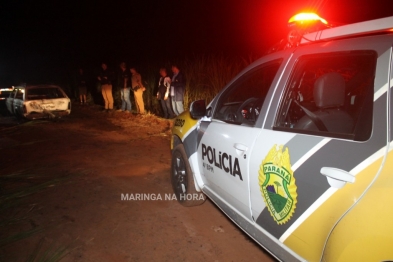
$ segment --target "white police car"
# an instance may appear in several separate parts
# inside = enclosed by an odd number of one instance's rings
[[[303,18],[304,14],[290,20],[292,30],[287,41],[280,43],[268,54],[247,67],[224,88],[206,108],[203,100],[191,103],[190,110],[177,117],[173,130],[172,143],[172,184],[178,200],[187,207],[203,203],[204,198],[184,196],[205,194],[243,230],[278,259],[285,261],[382,261],[393,260],[393,145],[393,106],[392,77],[393,17],[337,27],[330,27],[325,20],[313,15],[311,27]]]

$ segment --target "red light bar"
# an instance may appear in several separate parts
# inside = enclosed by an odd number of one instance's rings
[[[320,22],[326,25],[328,25],[328,23],[327,21],[316,14],[314,13],[300,13],[295,15],[289,19],[288,23],[296,23],[296,22],[301,24],[309,22],[321,21]]]

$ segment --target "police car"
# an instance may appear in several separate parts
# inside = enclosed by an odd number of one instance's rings
[[[251,237],[280,261],[393,261],[393,126],[392,57],[393,35],[393,17],[334,27],[315,14],[300,14],[289,21],[291,31],[287,39],[273,48],[270,53],[250,65],[237,76],[206,106],[204,100],[192,102],[190,110],[178,116],[173,127],[171,182],[179,202],[185,206],[202,205],[205,196],[209,197],[220,209]]]

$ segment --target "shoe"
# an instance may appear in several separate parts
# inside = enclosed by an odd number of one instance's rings
[[[129,111],[128,110],[124,111],[124,112],[128,114],[132,112]]]
[[[115,111],[119,112],[123,112],[125,111],[121,109],[119,109]]]

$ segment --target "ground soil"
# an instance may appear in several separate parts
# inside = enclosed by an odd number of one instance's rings
[[[25,190],[41,184],[47,185],[40,191],[20,197],[21,201],[11,207],[6,208],[0,216],[3,220],[7,218],[15,218],[13,223],[7,223],[0,228],[0,238],[5,238],[19,232],[35,231],[30,237],[0,246],[0,261],[25,261],[33,254],[38,253],[37,257],[59,252],[64,248],[63,261],[273,261],[273,258],[238,228],[209,200],[200,206],[189,208],[183,207],[175,200],[165,200],[165,196],[173,194],[169,178],[171,157],[170,146],[170,132],[172,121],[149,115],[140,116],[118,112],[104,113],[96,106],[84,106],[74,105],[70,116],[58,121],[42,120],[18,123],[14,118],[7,116],[0,117],[1,176],[11,176],[15,174],[25,174],[25,179],[3,179],[0,185],[0,194],[4,195],[21,189]],[[143,193],[162,197],[162,200],[121,200],[121,194],[137,195]]]

